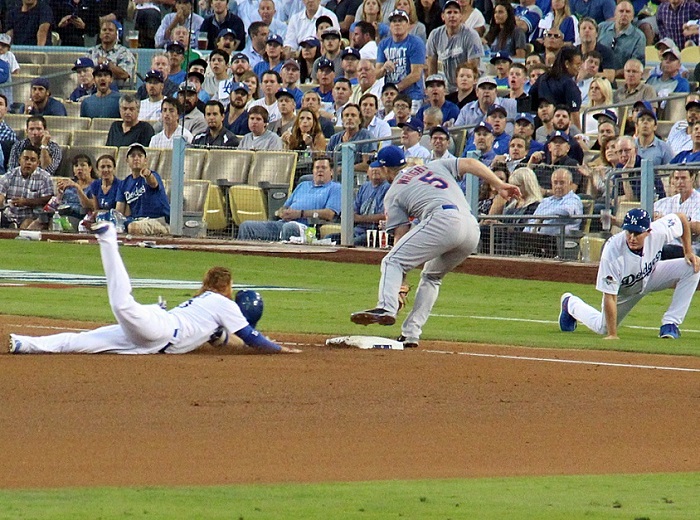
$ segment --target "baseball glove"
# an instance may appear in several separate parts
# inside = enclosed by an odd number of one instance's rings
[[[407,305],[408,301],[408,294],[411,288],[408,284],[403,284],[400,288],[398,296],[399,302],[399,311]]]
[[[208,341],[209,344],[215,347],[221,347],[225,346],[228,342],[229,338],[229,334],[226,328],[220,325],[210,337]]]

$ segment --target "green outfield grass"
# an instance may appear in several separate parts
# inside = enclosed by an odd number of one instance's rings
[[[182,518],[271,519],[495,519],[579,520],[598,519],[700,519],[700,473],[684,474],[484,479],[439,481],[391,482],[190,488],[107,489],[0,491],[0,519]],[[605,349],[700,355],[700,333],[685,332],[679,341],[662,341],[656,337],[661,316],[670,299],[670,291],[646,298],[624,324],[650,328],[654,330],[622,328],[620,342],[607,342],[584,329],[568,335],[558,332],[557,320],[560,293],[570,291],[597,305],[601,298],[592,285],[565,284],[450,274],[445,280],[439,300],[424,332],[424,338],[554,348]],[[317,333],[335,335],[372,333],[397,336],[400,328],[363,328],[349,322],[350,312],[375,306],[379,266],[206,253],[125,248],[121,250],[132,277],[198,280],[211,265],[223,265],[233,269],[237,283],[307,289],[293,292],[262,291],[266,310],[259,327],[264,331]],[[7,314],[113,322],[105,288],[46,289],[4,286],[0,294],[0,309]],[[0,266],[4,269],[28,270],[102,275],[97,246],[3,240],[0,252]],[[173,305],[191,296],[191,291],[135,290],[137,300],[153,303],[160,292]],[[699,301],[695,301],[683,329],[700,331]],[[417,283],[418,272],[409,277],[414,288]]]
[[[561,292],[571,291],[597,306],[602,298],[593,285],[570,284],[449,274],[444,281],[439,299],[424,330],[424,338],[556,348],[609,349],[692,355],[700,355],[700,331],[700,315],[697,311],[700,301],[695,301],[682,328],[685,332],[679,341],[663,341],[656,338],[661,317],[670,300],[671,291],[650,295],[636,308],[623,324],[620,341],[610,342],[582,328],[571,335],[560,333],[556,323]],[[397,337],[400,326],[367,328],[354,325],[349,320],[350,313],[375,306],[379,267],[359,264],[342,264],[318,261],[132,248],[122,248],[122,254],[132,277],[162,278],[198,281],[209,266],[220,264],[232,268],[237,283],[302,288],[306,291],[263,291],[266,311],[260,327],[264,331],[317,333],[334,335],[371,333]],[[64,317],[102,322],[113,320],[104,288],[49,289],[5,287],[0,293],[0,304],[6,313],[52,317]],[[19,241],[3,241],[0,257],[2,268],[102,275],[102,269],[97,246]],[[142,289],[134,291],[138,301],[154,302],[160,292],[173,305],[191,296],[191,291]],[[418,271],[411,273],[409,280],[415,289],[418,279]],[[628,328],[624,326],[652,327],[652,330]],[[546,264],[538,264],[532,268],[546,269]]]
[[[122,489],[117,488],[16,491],[0,491],[0,519],[71,519],[159,518],[173,520],[209,519],[258,520],[300,519],[307,520],[381,520],[397,518],[428,520],[434,519],[505,520],[666,520],[695,519],[700,510],[699,473],[667,475],[588,476],[344,483],[217,487]]]

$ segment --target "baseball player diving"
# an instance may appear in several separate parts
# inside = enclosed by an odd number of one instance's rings
[[[450,159],[433,161],[426,165],[407,167],[404,152],[397,146],[382,147],[371,166],[381,169],[383,176],[392,184],[385,195],[386,229],[394,232],[394,246],[382,261],[377,306],[373,309],[351,314],[351,321],[363,325],[373,324],[394,325],[399,307],[399,291],[406,273],[421,264],[425,263],[416,293],[413,307],[402,325],[402,333],[398,340],[403,342],[404,347],[417,347],[424,325],[436,300],[443,277],[476,250],[480,235],[479,227],[459,186],[458,180],[467,173],[477,176],[497,189],[507,201],[519,194],[519,188],[502,181],[488,168],[475,159]],[[411,219],[416,219],[417,224],[411,225]]]
[[[10,334],[10,352],[15,354],[34,353],[59,353],[180,354],[192,351],[208,341],[219,344],[227,344],[228,332],[234,333],[247,345],[267,353],[295,353],[301,351],[276,344],[267,339],[249,324],[238,305],[232,299],[231,274],[228,269],[221,267],[211,268],[206,274],[198,294],[170,311],[166,311],[158,305],[141,305],[134,300],[130,280],[118,249],[116,229],[112,223],[104,221],[96,224],[91,228],[97,237],[106,278],[110,304],[118,324],[102,327],[91,331],[78,333],[63,333],[40,337]]]
[[[600,261],[596,286],[597,290],[603,293],[602,311],[597,310],[570,293],[563,294],[560,301],[561,307],[559,318],[560,329],[565,332],[574,331],[579,321],[598,334],[606,335],[605,339],[618,339],[618,326],[635,305],[646,295],[652,292],[674,288],[672,300],[662,319],[659,337],[674,339],[680,338],[679,325],[683,322],[700,279],[700,258],[693,253],[689,221],[684,214],[668,214],[652,223],[648,212],[642,209],[632,209],[625,215],[621,232],[611,237],[605,245]],[[661,260],[662,250],[665,244],[672,242],[676,237],[681,239],[685,258]]]

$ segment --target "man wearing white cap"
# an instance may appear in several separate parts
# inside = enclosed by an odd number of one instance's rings
[[[454,126],[471,125],[475,125],[482,121],[484,121],[491,105],[496,104],[505,107],[507,114],[507,118],[512,120],[517,113],[517,101],[513,99],[501,97],[497,97],[497,86],[496,81],[493,77],[485,76],[478,80],[476,89],[477,95],[477,100],[466,104],[461,110]]]
[[[680,69],[681,65],[680,56],[680,51],[674,47],[670,47],[664,51],[662,55],[661,70],[661,75],[652,74],[647,80],[646,84],[651,86],[655,89],[658,96],[663,97],[673,93],[690,92],[690,86],[688,80],[684,78],[680,75]]]

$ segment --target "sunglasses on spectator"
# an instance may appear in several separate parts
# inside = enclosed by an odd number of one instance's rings
[[[563,37],[563,35],[561,34],[548,32],[544,35],[547,37],[557,39],[562,39]]]

